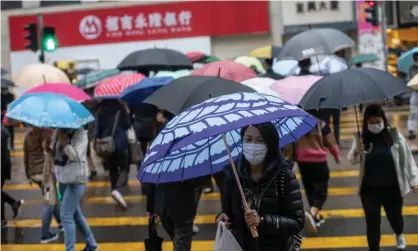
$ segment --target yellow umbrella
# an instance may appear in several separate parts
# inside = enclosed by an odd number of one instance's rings
[[[32,64],[30,65],[24,66],[14,79],[14,83],[18,86],[27,89],[46,83],[66,83],[71,84],[71,82],[66,74],[61,70],[53,66],[46,64]]]
[[[407,86],[412,88],[416,90],[418,90],[418,74],[417,74],[408,82]]]
[[[258,48],[257,48],[250,52],[249,56],[253,57],[262,58],[267,58],[271,59],[272,55],[272,46],[270,45],[262,47]]]
[[[255,70],[258,74],[262,74],[265,73],[265,70],[260,60],[254,57],[246,56],[239,56],[241,57],[237,57],[234,61],[236,62],[244,65]]]

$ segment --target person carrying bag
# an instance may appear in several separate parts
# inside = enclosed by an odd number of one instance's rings
[[[114,138],[115,134],[118,124],[120,115],[120,111],[118,111],[115,116],[114,123],[113,122],[112,132],[110,136],[108,136],[101,138],[97,138],[96,141],[95,146],[95,150],[98,156],[103,157],[108,156],[112,154],[116,151]],[[98,112],[99,114],[100,110],[100,108]],[[97,124],[96,127],[97,129]]]
[[[242,251],[242,249],[232,233],[230,231],[225,225],[225,223],[221,221],[222,222],[219,222],[216,234],[215,241],[215,246],[214,250],[217,251]]]

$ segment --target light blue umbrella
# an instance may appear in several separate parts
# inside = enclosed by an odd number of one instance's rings
[[[418,53],[418,47],[416,47],[403,54],[399,57],[397,61],[397,65],[398,71],[406,73],[409,73],[409,71],[411,67],[413,64],[413,54]]]
[[[81,104],[74,100],[64,95],[45,92],[46,93],[40,93],[26,94],[20,97],[11,103],[6,114],[7,117],[38,127],[49,128],[63,128],[78,129],[90,122],[94,120],[94,118],[90,112]]]

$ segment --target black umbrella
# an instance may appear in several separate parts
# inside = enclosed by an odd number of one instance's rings
[[[117,68],[121,70],[134,70],[142,72],[143,71],[152,71],[167,70],[172,71],[184,69],[193,69],[193,64],[191,60],[185,55],[175,50],[154,48],[153,49],[149,49],[137,51],[133,52],[124,58],[119,64]]]
[[[313,56],[324,54],[332,54],[340,50],[349,48],[354,47],[355,43],[352,39],[342,32],[338,30],[330,28],[323,28],[321,29],[314,29],[303,32],[298,34],[293,37],[283,46],[279,56],[279,58],[284,59],[294,59],[298,61],[309,58]]]
[[[395,77],[390,73],[374,68],[353,68],[329,75],[324,77],[314,84],[301,100],[299,104],[303,109],[308,110],[322,108],[328,108],[341,109],[353,105],[376,101],[390,99],[409,90],[401,79]]]
[[[144,240],[145,250],[148,251],[162,251],[162,244],[164,240],[163,238],[159,237],[156,229],[155,222],[155,217],[151,217],[149,218],[148,229],[148,238]]]
[[[255,92],[255,90],[237,82],[219,77],[209,76],[186,76],[177,79],[167,85],[162,87],[146,99],[144,103],[155,105],[157,107],[168,111],[175,115],[192,106],[200,103],[211,98],[227,94],[230,94],[240,92]]]
[[[1,88],[6,88],[13,87],[15,86],[14,82],[13,82],[10,80],[3,78],[1,78]]]

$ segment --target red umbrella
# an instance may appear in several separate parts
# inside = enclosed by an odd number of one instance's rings
[[[190,59],[191,59],[193,63],[197,62],[206,57],[207,55],[201,52],[197,51],[194,51],[186,53],[186,56]]]
[[[130,86],[139,83],[143,78],[144,80],[145,76],[141,74],[137,73],[133,74],[121,74],[108,78],[104,79],[100,81],[99,82],[94,91],[94,96],[97,97],[110,97],[114,96],[118,97],[123,91],[126,88]]]
[[[77,101],[86,101],[91,99],[89,95],[79,88],[75,86],[71,85],[67,83],[47,83],[32,88],[25,92],[25,94],[32,93],[37,93],[48,92],[53,93],[62,94]]]
[[[237,82],[241,82],[248,79],[252,78],[257,77],[257,75],[254,70],[239,63],[233,61],[225,60],[220,60],[222,61],[213,62],[193,71],[190,75],[211,76],[219,76],[223,78],[232,80]]]

